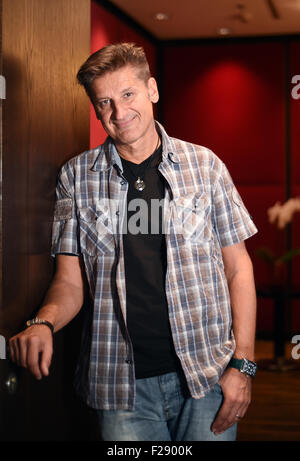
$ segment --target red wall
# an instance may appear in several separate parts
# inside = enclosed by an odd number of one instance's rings
[[[285,183],[286,135],[285,110],[285,61],[286,51],[284,40],[266,42],[202,44],[174,46],[166,46],[164,52],[164,81],[168,82],[164,89],[163,100],[165,129],[172,135],[211,148],[226,164],[259,230],[258,234],[247,241],[247,247],[253,260],[257,286],[262,287],[270,284],[271,277],[265,262],[257,258],[256,251],[260,246],[266,246],[279,254],[284,252],[285,234],[268,222],[267,209],[277,201],[285,202]],[[293,173],[292,175],[293,195],[300,194],[299,154],[300,144],[300,100],[291,102],[291,135]],[[273,323],[273,305],[271,301],[258,299],[258,331],[271,331]],[[299,43],[291,43],[291,74],[300,74],[300,69],[297,59],[300,50]],[[300,330],[300,309],[294,301],[292,308],[293,331]],[[299,237],[300,212],[296,217],[293,229],[294,243],[300,246]],[[300,282],[299,269],[294,271],[294,282]],[[300,257],[294,264],[296,269]]]
[[[143,46],[147,55],[151,72],[154,77],[156,74],[156,53],[155,46],[113,14],[109,12],[98,4],[92,1],[91,4],[91,53],[111,43],[115,43],[124,41],[136,43],[138,45]],[[93,109],[91,105],[90,136],[90,146],[93,148],[103,143],[106,138],[106,134],[96,117]]]
[[[271,280],[266,263],[257,257],[256,249],[265,245],[280,255],[285,250],[285,235],[268,222],[267,209],[277,201],[285,202],[286,135],[291,137],[292,196],[300,196],[300,100],[290,99],[290,132],[286,134],[286,78],[285,74],[286,46],[284,39],[241,43],[188,44],[176,45],[162,45],[163,57],[163,69],[157,69],[155,46],[113,14],[92,1],[91,16],[91,53],[112,42],[131,41],[144,46],[153,75],[162,70],[163,76],[163,85],[161,89],[162,109],[162,120],[168,133],[179,138],[209,147],[225,162],[259,230],[258,234],[247,241],[247,247],[254,263],[256,282],[258,287],[269,285]],[[273,331],[273,301],[258,299],[258,331]],[[91,107],[91,148],[105,141],[106,136]],[[290,82],[293,75],[300,74],[299,60],[300,42],[293,40],[290,45]],[[300,331],[300,302],[294,301],[289,315],[291,323],[287,327],[295,331]],[[300,247],[300,212],[295,216],[292,228],[293,244]],[[293,282],[299,285],[300,256],[293,262]]]

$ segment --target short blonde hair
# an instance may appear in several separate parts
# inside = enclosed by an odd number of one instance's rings
[[[130,65],[138,69],[137,76],[146,83],[147,83],[151,75],[149,65],[143,48],[138,46],[134,43],[125,43],[110,44],[92,54],[81,66],[77,74],[77,80],[85,89],[88,94],[90,86],[94,79],[108,72],[112,72],[125,66]]]

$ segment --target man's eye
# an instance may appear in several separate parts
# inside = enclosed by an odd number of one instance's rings
[[[100,109],[101,108],[105,108],[109,103],[109,99],[105,99],[107,100],[103,100],[99,102]]]
[[[124,97],[127,98],[131,97],[133,94],[132,92],[128,92],[124,94]]]

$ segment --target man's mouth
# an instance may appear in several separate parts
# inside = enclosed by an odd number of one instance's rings
[[[115,121],[113,122],[117,129],[123,130],[124,129],[128,128],[135,118],[136,117],[133,117],[127,120],[121,121]]]

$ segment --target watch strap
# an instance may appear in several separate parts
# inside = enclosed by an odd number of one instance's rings
[[[45,325],[50,328],[50,329],[53,335],[54,333],[54,326],[48,321],[37,317],[27,321],[26,324],[26,328],[27,328],[34,325]]]
[[[256,373],[257,368],[257,364],[245,358],[239,359],[235,358],[231,358],[231,359],[228,365],[230,367],[238,369],[241,372],[249,376],[254,377]]]
[[[231,358],[231,359],[228,365],[230,367],[235,368],[239,370],[242,368],[243,363],[243,359],[241,359]]]

